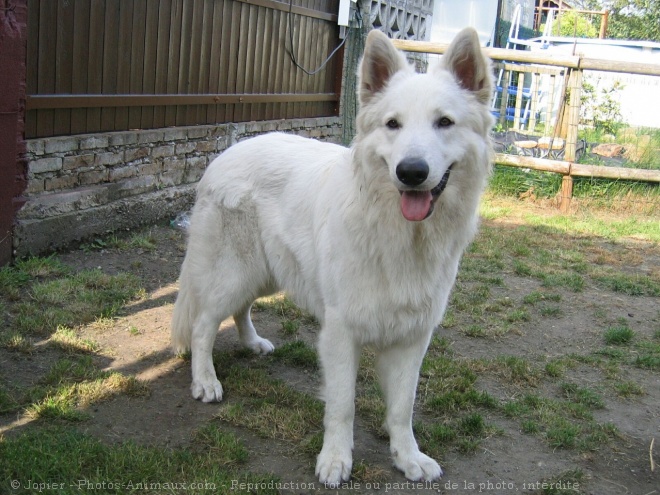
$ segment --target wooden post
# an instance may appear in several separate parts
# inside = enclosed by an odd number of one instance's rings
[[[606,38],[607,27],[608,27],[609,12],[606,8],[602,13],[600,27],[599,38],[602,39]]]
[[[573,185],[573,180],[572,176],[568,175],[564,175],[562,178],[561,190],[560,207],[561,213],[568,213],[570,210],[570,205],[572,197]]]
[[[574,162],[576,158],[576,152],[578,129],[582,79],[582,70],[578,69],[572,71],[569,79],[570,97],[568,104],[568,112],[565,157],[566,162]]]
[[[565,161],[571,163],[575,162],[576,158],[577,139],[578,133],[579,116],[582,81],[582,70],[578,69],[572,71],[569,79],[570,97],[568,104],[567,120],[568,125],[564,156]],[[568,213],[570,208],[570,203],[572,198],[573,184],[573,180],[569,167],[569,173],[563,177],[562,182],[561,201],[560,208],[563,213]]]
[[[531,107],[528,124],[528,132],[534,133],[536,125],[536,118],[538,98],[538,87],[540,78],[540,74],[532,73],[531,94],[531,102],[530,107]]]
[[[521,116],[522,104],[524,88],[524,73],[520,72],[518,75],[518,79],[516,89],[516,96],[514,114],[514,124],[513,126],[514,130],[520,130],[521,126]]]
[[[501,81],[502,92],[501,95],[500,112],[499,123],[503,128],[506,121],[506,114],[508,103],[508,86],[509,70],[504,69]]]
[[[554,108],[556,79],[555,75],[550,75],[550,81],[548,91],[548,98],[546,110],[545,129],[543,134],[548,135],[550,131],[552,120],[552,115]],[[558,114],[561,110],[561,108],[558,108]]]

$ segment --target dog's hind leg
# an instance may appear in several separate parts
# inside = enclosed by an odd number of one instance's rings
[[[416,481],[422,480],[431,481],[442,476],[442,470],[436,461],[421,452],[414,437],[412,426],[412,415],[419,371],[427,346],[427,339],[420,339],[421,341],[406,345],[396,345],[380,351],[377,356],[376,366],[386,402],[386,414],[385,427],[389,434],[390,440],[390,448],[394,464],[409,480]]]
[[[234,320],[236,325],[241,343],[246,347],[250,349],[257,354],[267,354],[273,352],[274,348],[273,344],[268,340],[259,336],[256,331],[251,320],[250,311],[252,303],[250,303],[233,315]]]
[[[217,377],[213,363],[212,353],[217,331],[223,317],[217,313],[212,313],[208,311],[202,311],[197,317],[192,329],[191,344],[192,375],[191,394],[196,399],[200,399],[204,402],[214,402],[222,400],[223,389]]]

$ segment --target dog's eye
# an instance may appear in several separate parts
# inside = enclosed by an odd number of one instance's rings
[[[399,129],[401,126],[399,122],[395,119],[391,119],[387,121],[386,125],[389,129],[394,130]]]
[[[441,117],[436,123],[437,127],[448,127],[454,124],[454,123],[450,118],[446,117]]]

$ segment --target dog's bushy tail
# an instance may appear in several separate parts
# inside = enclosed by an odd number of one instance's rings
[[[197,311],[196,310],[194,298],[187,273],[185,261],[181,273],[179,284],[179,292],[175,304],[171,325],[171,345],[173,350],[176,354],[180,354],[190,351],[191,343],[192,330]]]

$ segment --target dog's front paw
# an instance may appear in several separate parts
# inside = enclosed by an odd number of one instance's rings
[[[403,472],[406,478],[412,481],[432,481],[440,478],[443,474],[442,470],[437,462],[428,456],[418,451],[403,459],[396,455],[394,457],[394,463],[397,468]]]
[[[263,355],[272,353],[275,348],[273,344],[267,339],[259,337],[245,344],[248,348],[252,350],[256,354]]]
[[[206,403],[213,402],[221,402],[223,394],[223,389],[220,382],[214,378],[205,382],[201,381],[193,381],[191,387],[192,398],[199,399]]]
[[[350,477],[352,466],[352,457],[351,453],[332,452],[323,448],[318,457],[315,472],[319,479],[319,481],[329,488],[337,488],[342,482],[347,481]]]

